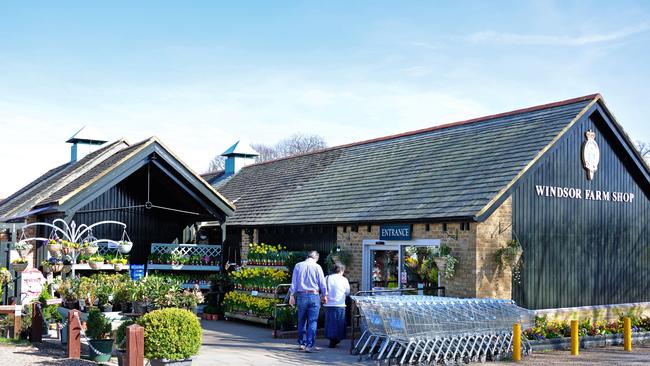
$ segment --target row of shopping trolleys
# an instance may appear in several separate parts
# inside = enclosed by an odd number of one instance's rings
[[[403,365],[410,364],[423,365],[452,364],[498,360],[513,354],[513,323],[520,323],[523,330],[531,325],[535,313],[517,306],[513,300],[485,299],[466,299],[413,295],[391,296],[352,296],[361,316],[362,335],[355,343],[353,351],[360,359],[373,360],[378,363]],[[531,346],[523,335],[521,351],[524,356],[530,354]]]

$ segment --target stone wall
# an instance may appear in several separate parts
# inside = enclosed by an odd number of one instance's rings
[[[477,229],[476,238],[477,242],[476,251],[476,297],[483,298],[495,298],[512,299],[512,272],[510,268],[505,268],[496,262],[495,255],[497,250],[502,247],[506,246],[507,242],[512,239],[512,199],[510,197],[483,222],[477,224]]]
[[[644,317],[650,317],[650,302],[644,302],[642,303],[634,303],[606,305],[591,306],[551,309],[547,309],[535,310],[536,315],[541,316],[547,316],[548,320],[559,321],[581,320],[586,319],[612,321],[616,321],[622,314],[631,313],[637,316]]]
[[[241,229],[241,259],[247,259],[250,246],[251,243],[259,243],[259,233],[258,229],[252,229],[252,235],[247,234],[246,229]]]

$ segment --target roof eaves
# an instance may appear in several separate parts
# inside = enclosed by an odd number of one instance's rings
[[[593,94],[589,96],[594,99],[578,113],[544,148],[540,150],[536,156],[504,187],[475,215],[475,220],[480,221],[480,217],[484,216],[484,214],[490,210],[495,203],[499,201],[506,192],[533,166],[545,155],[547,151],[569,131],[598,101],[602,99],[601,94]],[[591,99],[586,97],[581,97],[574,101],[577,102]]]
[[[85,189],[90,186],[109,173],[118,166],[132,157],[144,149],[156,140],[154,138],[150,138],[136,149],[120,160],[107,169],[102,172],[84,184],[80,186],[71,192],[62,197],[54,203],[61,205],[65,202]]]

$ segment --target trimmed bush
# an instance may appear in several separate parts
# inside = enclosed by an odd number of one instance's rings
[[[127,320],[123,322],[122,322],[116,331],[116,339],[115,343],[118,345],[118,349],[123,350],[127,349],[126,348],[126,344],[122,345],[122,342],[125,340],[126,336],[126,328],[131,325],[135,324],[136,323],[132,320]]]
[[[166,308],[164,309],[156,310],[146,314],[139,320],[139,324],[144,327],[144,337],[145,357],[148,359],[165,360],[181,360],[188,359],[192,356],[198,354],[202,339],[202,331],[200,323],[197,317],[191,312],[187,310],[174,308]]]
[[[92,307],[89,312],[87,322],[87,327],[86,334],[90,339],[95,340],[106,339],[110,338],[112,331],[111,323],[99,309],[95,307]]]

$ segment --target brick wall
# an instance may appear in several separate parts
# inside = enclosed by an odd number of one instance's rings
[[[247,257],[251,243],[259,243],[259,233],[258,229],[252,229],[252,235],[247,234],[246,229],[241,229],[241,259],[247,259]]]

